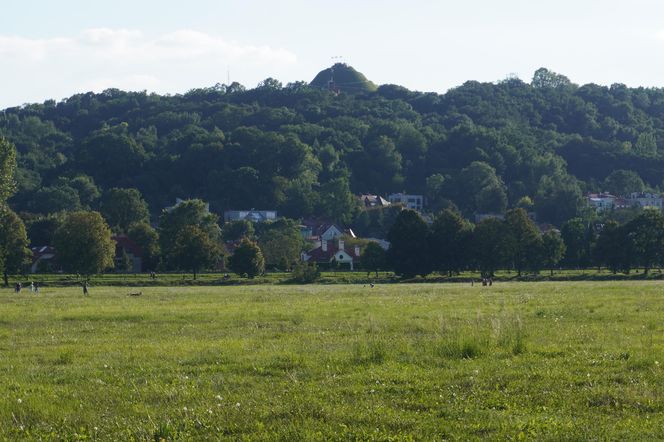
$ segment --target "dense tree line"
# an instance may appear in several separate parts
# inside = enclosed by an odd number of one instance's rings
[[[145,264],[154,269],[191,271],[195,276],[200,271],[219,268],[224,259],[224,248],[230,244],[234,248],[227,265],[236,273],[250,277],[263,273],[267,267],[295,268],[304,273],[307,269],[298,265],[301,251],[306,247],[296,221],[288,219],[254,225],[247,221],[229,222],[220,227],[218,218],[201,199],[185,200],[161,212],[156,230],[150,225],[148,206],[137,189],[110,188],[103,196],[102,211],[80,210],[28,218],[28,226],[4,201],[14,192],[15,157],[13,145],[0,137],[0,193],[5,200],[0,200],[0,267],[7,285],[7,274],[23,271],[29,262],[28,234],[56,246],[62,270],[88,275],[107,270],[115,265],[115,245],[111,238],[112,232],[126,234],[144,250]],[[656,208],[634,212],[627,222],[612,220],[601,223],[581,218],[572,218],[564,222],[560,230],[549,229],[543,235],[524,207],[508,209],[503,217],[488,217],[475,225],[463,218],[460,212],[452,208],[441,210],[429,225],[415,210],[400,210],[386,235],[391,247],[385,252],[375,243],[364,243],[364,253],[360,263],[366,271],[391,270],[402,277],[425,276],[434,271],[451,276],[465,270],[479,270],[485,277],[491,277],[497,269],[514,270],[517,275],[560,267],[574,268],[607,267],[613,272],[628,272],[635,267],[643,268],[645,273],[664,264],[664,215]],[[528,202],[523,200],[519,204],[529,206]]]
[[[250,90],[236,83],[192,90],[182,95],[167,96],[110,89],[100,93],[78,94],[58,102],[52,100],[4,110],[0,115],[0,134],[17,146],[16,192],[9,202],[15,212],[47,215],[61,211],[112,210],[108,200],[123,197],[111,189],[137,189],[150,207],[153,221],[176,197],[209,200],[213,211],[256,208],[275,209],[288,218],[319,216],[386,234],[388,227],[376,229],[358,208],[352,194],[369,193],[386,194],[402,190],[426,195],[431,212],[454,206],[467,218],[476,213],[501,213],[527,198],[540,221],[560,226],[569,219],[584,215],[583,192],[607,189],[618,193],[649,188],[659,190],[664,179],[664,90],[588,84],[580,87],[561,75],[540,68],[529,83],[513,77],[496,83],[468,82],[443,94],[414,92],[395,85],[338,94],[302,83],[283,84],[269,78]],[[127,220],[115,219],[111,223],[126,226]]]
[[[401,212],[389,233],[391,246],[387,253],[377,257],[371,256],[366,259],[365,268],[391,270],[404,277],[425,276],[433,272],[451,276],[467,270],[480,271],[484,277],[492,277],[496,270],[513,270],[518,277],[525,273],[537,273],[542,270],[569,269],[608,268],[613,274],[620,272],[628,273],[635,269],[642,269],[646,275],[654,268],[664,267],[664,215],[657,209],[647,209],[624,224],[614,221],[598,224],[575,218],[566,222],[561,231],[551,229],[542,234],[523,208],[509,209],[504,218],[490,217],[475,225],[463,219],[458,212],[446,209],[439,213],[430,227],[415,211],[405,210]]]

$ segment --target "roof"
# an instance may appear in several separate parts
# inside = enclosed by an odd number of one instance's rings
[[[50,246],[35,246],[30,248],[32,252],[32,261],[31,265],[36,265],[34,264],[43,259],[44,260],[48,260],[56,258],[56,252],[54,247]]]
[[[322,246],[316,248],[306,253],[309,255],[310,259],[316,262],[327,262],[331,261],[334,256],[341,251],[337,245],[328,243],[328,247],[326,251],[323,251]],[[344,248],[343,252],[344,252],[350,256],[354,259],[359,259],[360,255],[355,253],[356,251],[354,246],[353,248],[349,249]]]
[[[386,206],[392,205],[389,201],[379,195],[367,194],[360,195],[360,199],[365,206],[365,207]]]
[[[45,255],[54,255],[55,251],[54,247],[50,246],[33,246],[35,247],[31,247],[31,249],[33,256],[33,260],[35,260]]]

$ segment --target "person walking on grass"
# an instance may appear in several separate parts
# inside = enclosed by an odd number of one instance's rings
[[[88,282],[86,281],[84,281],[83,286],[83,292],[84,296],[88,296],[89,295],[88,286]]]

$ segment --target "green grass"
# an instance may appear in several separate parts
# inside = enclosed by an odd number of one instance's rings
[[[352,285],[188,287],[142,287],[142,297],[128,297],[133,288],[92,286],[91,297],[83,298],[79,288],[46,288],[38,295],[0,290],[0,440],[221,440],[469,440],[492,439],[574,440],[615,440],[664,439],[664,324],[664,283],[655,281],[636,282],[573,282],[497,283],[492,287],[464,284],[430,284]]]

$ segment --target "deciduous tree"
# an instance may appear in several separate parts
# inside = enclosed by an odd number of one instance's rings
[[[431,272],[432,268],[429,253],[429,248],[428,239],[429,235],[428,226],[416,211],[410,210],[403,210],[398,216],[394,224],[388,233],[387,239],[390,243],[390,247],[387,252],[387,259],[389,264],[398,276],[400,275],[406,278],[413,277],[417,275],[425,276]]]
[[[539,254],[541,247],[541,237],[538,229],[534,222],[530,219],[524,209],[518,208],[507,211],[505,218],[505,227],[504,250],[505,256],[509,262],[513,265],[519,276],[521,276],[523,270],[528,269],[535,270],[538,264]]]
[[[378,271],[384,269],[386,265],[386,254],[384,249],[377,243],[372,241],[367,244],[360,258],[361,267],[367,270],[367,276],[373,270],[378,278]]]
[[[634,256],[638,263],[644,267],[645,275],[655,265],[660,265],[664,260],[664,217],[658,209],[645,209],[643,213],[626,225],[627,232],[633,246]]]
[[[186,225],[176,235],[174,247],[170,256],[171,261],[177,268],[191,270],[195,279],[200,271],[212,268],[219,261],[220,255],[220,247],[217,241],[211,239],[207,233],[197,226],[191,225]]]
[[[131,224],[145,222],[149,222],[149,211],[148,206],[138,190],[133,188],[112,188],[106,192],[102,200],[101,212],[111,227],[122,232],[127,232]]]
[[[460,272],[467,264],[469,240],[472,229],[472,225],[461,217],[457,212],[450,209],[445,209],[438,214],[431,227],[430,240],[431,258],[435,269],[450,276],[455,272]]]
[[[4,203],[15,191],[15,185],[14,176],[16,164],[16,154],[15,147],[6,139],[0,136],[0,204]]]
[[[497,218],[490,217],[483,220],[477,224],[473,232],[471,245],[472,254],[474,258],[475,264],[484,277],[492,277],[497,269],[504,265],[505,259],[504,239],[505,231],[505,227],[504,222]]]
[[[258,245],[254,242],[247,239],[243,239],[228,261],[229,268],[239,275],[246,275],[250,278],[252,278],[263,273],[265,269],[265,263],[262,252]]]
[[[543,261],[543,265],[550,270],[551,276],[553,276],[553,270],[563,258],[565,253],[565,245],[559,232],[555,230],[549,230],[542,235],[542,243],[541,248],[542,252],[541,256]]]
[[[59,228],[55,233],[54,243],[58,256],[59,261],[65,271],[87,275],[99,273],[114,266],[114,260],[116,244],[111,238],[112,232],[99,212],[78,211],[67,214]]]
[[[8,274],[21,272],[25,265],[29,263],[31,255],[31,251],[27,248],[28,242],[25,227],[22,220],[8,207],[0,203],[0,269],[2,272],[5,286],[8,286]]]

